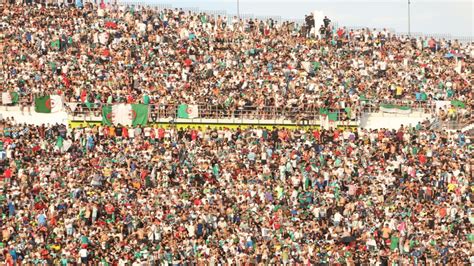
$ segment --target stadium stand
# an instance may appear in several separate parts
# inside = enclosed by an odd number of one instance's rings
[[[472,44],[451,40],[397,36],[386,30],[334,28],[330,23],[312,34],[308,27],[281,21],[231,18],[198,12],[107,4],[59,7],[54,4],[24,5],[2,3],[0,33],[0,85],[2,96],[0,128],[0,227],[0,259],[7,265],[244,265],[390,265],[465,265],[473,262],[472,149],[472,60],[474,53]]]

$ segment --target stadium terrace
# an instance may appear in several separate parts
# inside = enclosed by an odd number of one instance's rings
[[[230,18],[178,10],[106,4],[79,3],[77,7],[3,1],[0,5],[0,86],[2,93],[0,111],[0,261],[6,265],[394,265],[461,265],[474,263],[473,204],[472,114],[473,98],[472,75],[473,44],[451,40],[399,36],[386,30],[335,28],[327,17],[320,28],[312,28],[310,18],[305,25],[267,20]],[[381,128],[365,118],[381,113],[383,120],[426,118],[391,128]],[[64,114],[64,120],[49,119]],[[229,126],[221,121],[239,121]],[[288,121],[283,126],[274,121]]]

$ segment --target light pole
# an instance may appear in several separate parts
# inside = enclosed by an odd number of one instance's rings
[[[411,27],[410,23],[411,25],[410,20],[410,0],[408,0],[408,34],[411,38]]]
[[[240,20],[240,7],[239,2],[241,1],[237,0],[237,15]]]

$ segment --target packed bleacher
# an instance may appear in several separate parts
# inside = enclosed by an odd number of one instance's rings
[[[210,16],[202,13],[192,13],[179,10],[160,10],[103,4],[98,6],[86,5],[84,9],[14,5],[2,9],[1,44],[2,91],[12,94],[19,104],[30,106],[37,95],[54,94],[61,95],[65,103],[73,103],[77,113],[95,110],[114,103],[148,103],[159,116],[171,116],[180,103],[200,105],[211,110],[203,116],[246,114],[252,117],[265,118],[276,115],[317,113],[320,109],[341,113],[340,120],[353,119],[367,103],[375,106],[397,100],[400,105],[408,106],[424,104],[432,108],[437,101],[462,103],[463,109],[455,104],[448,117],[470,120],[472,101],[472,62],[474,47],[469,43],[460,43],[454,40],[414,39],[397,36],[385,30],[363,30],[332,29],[329,24],[324,35],[293,24]],[[443,112],[447,113],[451,104],[443,104]]]
[[[305,265],[325,264],[372,265],[444,264],[461,265],[473,260],[472,207],[472,142],[462,133],[435,132],[420,124],[415,127],[396,130],[355,131],[347,130],[294,130],[257,128],[236,130],[224,129],[184,129],[153,127],[82,126],[71,130],[59,125],[27,126],[9,119],[1,121],[3,188],[1,195],[2,257],[9,266],[19,262],[46,265],[68,265],[76,262],[88,265],[226,264]]]
[[[177,112],[183,103],[218,110],[207,115],[244,116],[262,118],[327,111],[341,113],[338,119],[351,119],[363,110],[404,108],[419,106],[437,113],[441,120],[471,120],[473,45],[446,40],[410,39],[386,31],[334,29],[329,25],[321,31],[311,31],[293,24],[219,17],[180,11],[101,4],[97,6],[85,3],[84,8],[29,5],[2,5],[0,31],[0,85],[3,105],[21,105],[26,112],[40,101],[51,113],[51,98],[60,97],[70,112],[101,111],[106,123],[95,125],[85,123],[75,128],[57,124],[30,125],[17,123],[14,117],[4,117],[0,122],[0,227],[0,260],[7,265],[229,265],[462,265],[474,263],[473,204],[473,145],[466,133],[432,129],[430,121],[396,130],[281,128],[179,128],[173,125],[165,127],[147,122],[127,127],[117,121],[132,121],[110,106],[119,103],[149,105],[152,113],[169,116]]]

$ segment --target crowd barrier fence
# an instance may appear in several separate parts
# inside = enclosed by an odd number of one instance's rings
[[[320,108],[286,107],[262,106],[244,106],[236,108],[230,108],[220,105],[215,105],[197,104],[198,110],[197,118],[202,119],[239,119],[260,120],[273,121],[277,120],[306,121],[310,124],[318,122],[322,119],[325,114],[322,114]],[[69,103],[65,105],[66,110],[71,116],[87,118],[98,117],[102,117],[102,104],[88,105],[81,103]],[[178,115],[178,108],[179,104],[150,104],[150,115],[149,119],[152,121],[159,119],[175,119],[180,118]],[[354,114],[349,115],[344,109],[325,109],[327,113],[331,113],[333,118],[337,121],[357,121],[359,115],[356,109]]]

